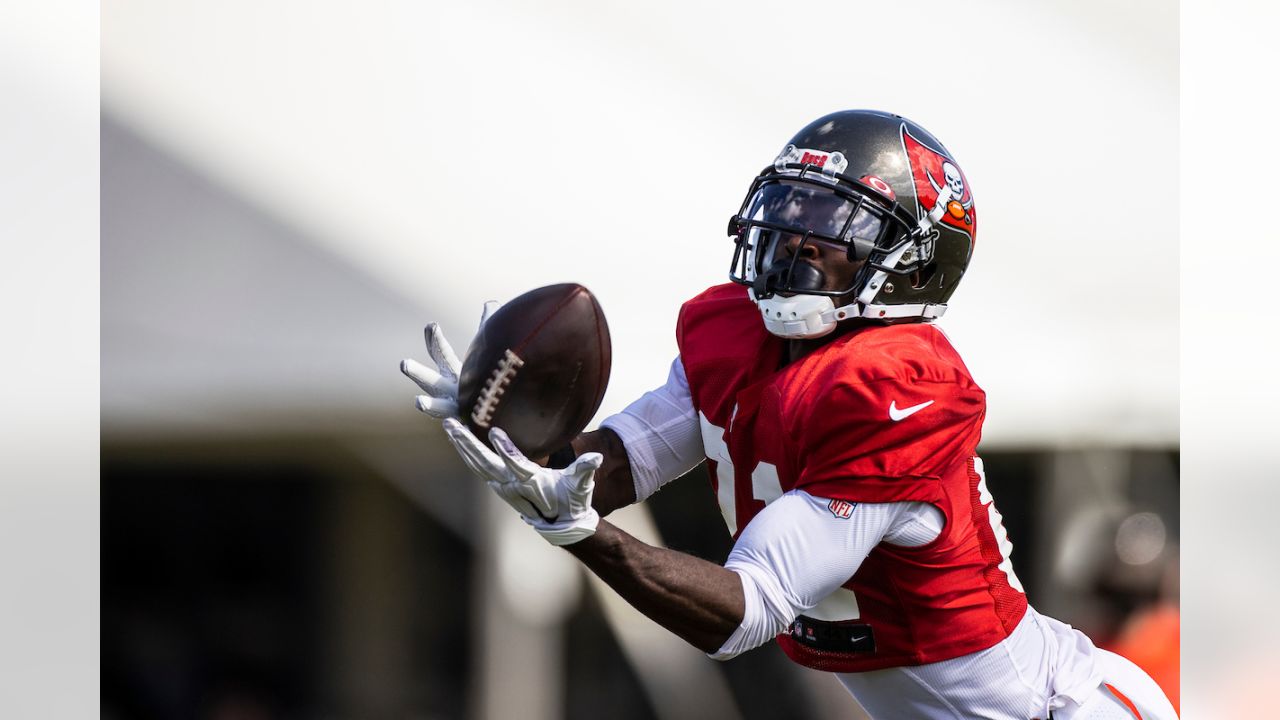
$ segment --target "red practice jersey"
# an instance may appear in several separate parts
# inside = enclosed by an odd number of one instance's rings
[[[843,653],[814,648],[784,633],[777,640],[792,660],[823,671],[854,672],[942,661],[991,647],[1008,636],[1025,613],[1028,603],[1009,562],[1007,536],[987,488],[976,451],[985,412],[985,396],[941,331],[923,323],[866,327],[849,332],[794,362],[784,365],[787,342],[766,332],[758,311],[741,286],[721,284],[706,291],[682,306],[677,332],[681,359],[699,418],[713,483],[734,537],[772,500],[795,488],[832,500],[832,512],[849,513],[848,503],[928,502],[940,509],[946,521],[940,537],[918,548],[878,544],[844,586],[855,594],[861,617],[843,622],[866,627],[874,637],[873,647]]]

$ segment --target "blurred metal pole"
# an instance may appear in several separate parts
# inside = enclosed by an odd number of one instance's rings
[[[580,602],[582,582],[575,560],[565,552],[546,543],[521,521],[511,508],[490,493],[483,494],[480,526],[473,535],[477,543],[477,563],[473,596],[479,604],[474,632],[478,649],[475,660],[472,706],[478,720],[561,720],[565,713],[564,686],[564,621]]]
[[[415,610],[411,603],[410,580],[412,576],[413,549],[404,527],[411,521],[401,505],[396,504],[380,482],[368,476],[343,478],[338,487],[331,526],[334,562],[330,566],[331,621],[334,632],[331,660],[326,669],[330,674],[329,687],[339,707],[349,717],[392,717],[402,714],[407,706],[412,652],[410,622]]]

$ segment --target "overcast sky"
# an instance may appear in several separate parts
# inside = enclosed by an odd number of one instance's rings
[[[612,412],[662,380],[675,350],[673,326],[679,302],[726,277],[732,247],[723,230],[755,173],[809,120],[836,109],[863,107],[895,111],[921,123],[948,145],[970,179],[982,217],[973,264],[942,323],[989,395],[988,440],[1007,443],[1177,442],[1177,8],[1164,2],[914,3],[803,2],[734,4],[735,12],[704,2],[399,3],[225,2],[215,4],[138,0],[114,5],[103,15],[103,100],[108,112],[169,152],[300,230],[311,243],[396,292],[466,345],[484,299],[505,300],[535,286],[572,279],[597,292],[613,328],[615,367],[603,412]]]

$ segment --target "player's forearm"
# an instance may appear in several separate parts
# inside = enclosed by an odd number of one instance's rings
[[[743,621],[744,600],[741,582],[737,574],[718,565],[680,552],[645,544],[602,519],[594,535],[566,548],[630,604],[652,620],[701,650],[710,653],[719,649]]]
[[[599,452],[604,456],[603,464],[596,474],[592,505],[602,517],[619,508],[636,503],[635,485],[628,456],[623,443],[615,432],[607,428],[579,435],[571,442],[575,454],[579,456],[586,452]]]

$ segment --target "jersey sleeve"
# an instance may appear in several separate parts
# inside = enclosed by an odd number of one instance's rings
[[[744,589],[744,620],[718,651],[709,656],[723,661],[771,640],[800,614],[813,607],[849,579],[871,551],[914,509],[911,503],[894,503],[856,506],[841,514],[831,511],[829,498],[816,497],[800,490],[792,490],[770,504],[748,524],[736,542],[724,566],[738,574]]]
[[[932,501],[936,483],[927,482],[940,478],[948,469],[975,451],[986,406],[983,392],[964,377],[904,373],[868,379],[853,376],[830,384],[814,401],[796,433],[800,465],[796,486],[817,495],[859,502],[888,502],[900,500]]]
[[[603,420],[600,427],[610,429],[618,435],[626,450],[634,481],[637,502],[644,500],[665,484],[688,472],[704,458],[699,425],[681,359],[673,360],[666,384],[648,392],[618,413]]]

